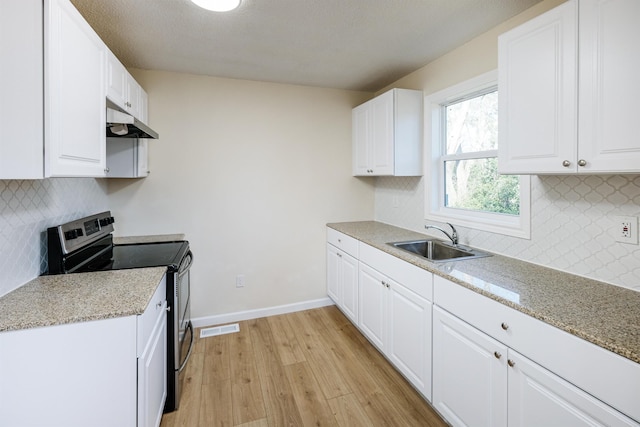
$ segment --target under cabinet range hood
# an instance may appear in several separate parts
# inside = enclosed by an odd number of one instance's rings
[[[106,135],[109,137],[130,137],[158,139],[158,133],[131,115],[111,108],[107,107],[106,122]]]

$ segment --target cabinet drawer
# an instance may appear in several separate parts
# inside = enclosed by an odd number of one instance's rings
[[[357,240],[338,231],[331,228],[327,228],[327,241],[334,246],[351,255],[356,258],[358,258],[358,240]]]
[[[359,251],[360,255],[360,261],[373,267],[379,272],[400,283],[407,288],[429,301],[433,301],[433,275],[428,271],[407,262],[364,243],[360,243]]]
[[[640,394],[640,365],[632,361],[534,318],[439,276],[434,277],[434,303],[527,357],[625,414],[636,420],[640,420],[640,407],[637,403],[637,398]]]
[[[163,315],[166,310],[166,274],[160,282],[146,309],[142,315],[137,316],[137,356],[140,357],[143,353],[146,346],[152,334],[158,319]]]

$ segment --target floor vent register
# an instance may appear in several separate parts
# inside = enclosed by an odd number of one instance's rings
[[[200,338],[206,338],[221,335],[239,332],[240,328],[238,323],[234,323],[236,324],[232,324],[207,328],[200,329]]]

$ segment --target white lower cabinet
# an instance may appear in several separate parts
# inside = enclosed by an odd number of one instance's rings
[[[483,295],[334,230],[328,228],[328,293],[363,334],[434,407],[452,426],[485,427],[603,427],[640,426],[640,365],[634,362]],[[505,290],[501,297],[517,301],[518,295]]]
[[[359,298],[361,303],[358,324],[361,330],[370,341],[379,349],[384,352],[386,339],[387,312],[386,308],[387,286],[391,286],[391,283],[395,287],[399,285],[365,264],[361,264],[359,270],[360,293]]]
[[[507,425],[507,372],[506,367],[507,347],[435,306],[433,312],[433,405],[453,426],[494,427],[503,427]]]
[[[374,344],[424,397],[431,401],[431,328],[432,302],[425,297],[431,295],[432,283],[432,275],[426,271],[405,263],[368,245],[360,244],[360,259],[359,270],[360,301],[358,326],[364,335]],[[385,274],[365,264],[364,260],[385,272]],[[410,289],[417,289],[421,294]]]
[[[508,426],[536,427],[541,426],[556,427],[631,426],[637,426],[638,424],[573,385],[521,355],[513,350],[508,351],[508,400],[509,404],[508,421]]]
[[[533,427],[640,426],[639,424],[616,409],[634,411],[633,400],[637,401],[639,367],[627,360],[532,318],[440,277],[434,279],[433,346],[433,406],[454,426],[529,426]],[[596,395],[609,400],[611,406],[598,399]]]
[[[327,249],[327,290],[329,296],[341,310],[352,322],[357,323],[359,302],[358,299],[358,259],[348,253],[357,255],[357,240],[331,229],[327,229],[328,238]]]
[[[156,427],[160,425],[167,393],[167,316],[166,312],[167,302],[159,297],[154,299],[148,309],[149,313],[149,319],[144,319],[144,315],[138,317],[138,322],[154,322],[152,334],[144,343],[144,337],[140,338],[138,347],[142,349],[142,353],[138,355],[138,380],[137,397],[138,427]],[[139,329],[144,329],[145,325],[139,325]],[[162,291],[167,288],[163,286]]]
[[[413,385],[427,399],[431,400],[431,331],[432,303],[400,285],[390,281],[386,300],[387,324],[387,334],[385,354],[395,366]]]
[[[166,284],[164,277],[144,313],[139,315],[21,330],[0,333],[0,426],[22,427],[33,426],[62,427],[159,427],[166,396]]]
[[[355,258],[331,245],[327,244],[328,276],[328,291],[330,296],[347,317],[352,321],[356,323],[358,316],[358,262]]]

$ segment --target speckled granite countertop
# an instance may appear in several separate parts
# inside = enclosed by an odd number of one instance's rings
[[[96,320],[142,314],[150,301],[166,271],[165,267],[156,267],[87,273],[77,273],[37,277],[21,287],[0,298],[0,332]]]
[[[163,242],[180,241],[185,240],[185,234],[165,234],[163,235],[153,235],[131,236],[115,237],[113,238],[114,244],[119,245],[127,244],[144,243],[152,243]]]
[[[500,302],[513,308],[634,361],[640,364],[640,292],[573,275],[511,258],[495,255],[491,257],[442,263],[433,263],[386,244],[391,242],[431,237],[419,233],[372,221],[363,222],[333,223],[326,225],[338,231]]]

